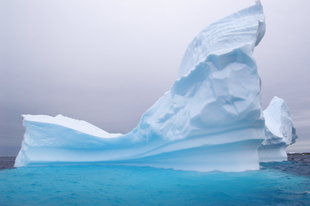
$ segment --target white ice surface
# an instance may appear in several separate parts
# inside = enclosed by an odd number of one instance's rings
[[[27,114],[29,115],[23,115],[24,121],[36,122],[49,124],[53,124],[61,126],[68,128],[87,134],[98,137],[107,138],[111,138],[116,137],[122,135],[121,133],[109,133],[87,122],[82,120],[78,120],[63,116],[64,115],[58,115],[54,117],[46,115],[31,115]]]

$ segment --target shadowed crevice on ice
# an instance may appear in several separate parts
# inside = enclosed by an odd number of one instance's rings
[[[261,104],[261,82],[252,53],[263,37],[265,30],[264,16],[262,6],[259,2],[254,5],[216,22],[212,24],[198,34],[190,44],[186,51],[180,67],[179,77],[168,91],[149,109],[142,116],[137,126],[130,132],[126,134],[110,134],[86,122],[73,119],[59,115],[55,117],[40,115],[24,115],[24,125],[26,129],[22,146],[15,163],[16,167],[31,165],[98,162],[166,168],[171,168],[181,170],[208,171],[216,170],[227,171],[239,171],[259,169],[259,161],[258,148],[265,139],[265,127]],[[273,131],[268,127],[269,131]]]

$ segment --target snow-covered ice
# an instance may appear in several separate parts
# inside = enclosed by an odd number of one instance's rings
[[[271,101],[268,107],[263,112],[265,120],[265,126],[266,124],[265,131],[266,137],[262,144],[259,148],[259,157],[261,162],[265,162],[282,161],[287,160],[287,156],[286,149],[287,147],[295,142],[297,138],[296,130],[294,127],[290,111],[285,101],[279,97],[275,96]]]
[[[83,133],[98,137],[107,138],[111,138],[116,137],[121,135],[123,134],[117,133],[118,134],[109,133],[87,122],[82,120],[78,120],[63,116],[64,115],[57,115],[56,117],[52,117],[47,115],[23,115],[23,117],[26,121],[42,123],[57,125],[71,129]]]
[[[48,116],[24,115],[24,125],[26,129],[21,149],[15,162],[15,166],[46,164],[101,162],[107,164],[119,164],[147,166],[185,170],[206,171],[216,170],[227,171],[241,171],[259,168],[259,159],[257,149],[265,138],[264,121],[260,102],[260,80],[252,54],[255,47],[263,37],[265,30],[264,16],[261,4],[257,2],[256,4],[227,17],[212,24],[198,34],[190,44],[186,51],[180,67],[179,77],[168,91],[149,109],[142,116],[137,126],[130,132],[126,134],[110,134],[88,123],[60,116],[52,117]]]

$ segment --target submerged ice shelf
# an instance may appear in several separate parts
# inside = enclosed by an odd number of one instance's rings
[[[137,126],[130,132],[126,134],[110,134],[88,123],[61,116],[52,117],[43,115],[24,115],[24,125],[26,129],[22,146],[15,163],[16,167],[31,165],[85,162],[102,162],[108,164],[119,164],[147,166],[185,170],[206,171],[216,170],[227,171],[239,171],[259,169],[259,158],[257,150],[265,138],[265,126],[260,101],[260,80],[252,53],[263,37],[265,30],[264,16],[261,4],[259,2],[254,5],[216,22],[212,24],[197,35],[187,49],[181,64],[179,77],[168,91],[149,109],[142,116]]]

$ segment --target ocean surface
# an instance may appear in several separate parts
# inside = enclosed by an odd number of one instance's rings
[[[34,167],[11,169],[2,169],[13,167],[14,158],[0,158],[0,202],[0,206],[68,206],[127,205],[142,206],[163,205],[213,205],[217,206],[224,205],[258,205],[262,206],[273,205],[287,205],[291,206],[304,205],[310,205],[310,155],[289,155],[289,162],[261,164],[261,170],[236,173],[214,172],[203,173],[179,171],[146,167],[114,166],[95,165],[73,166]]]

